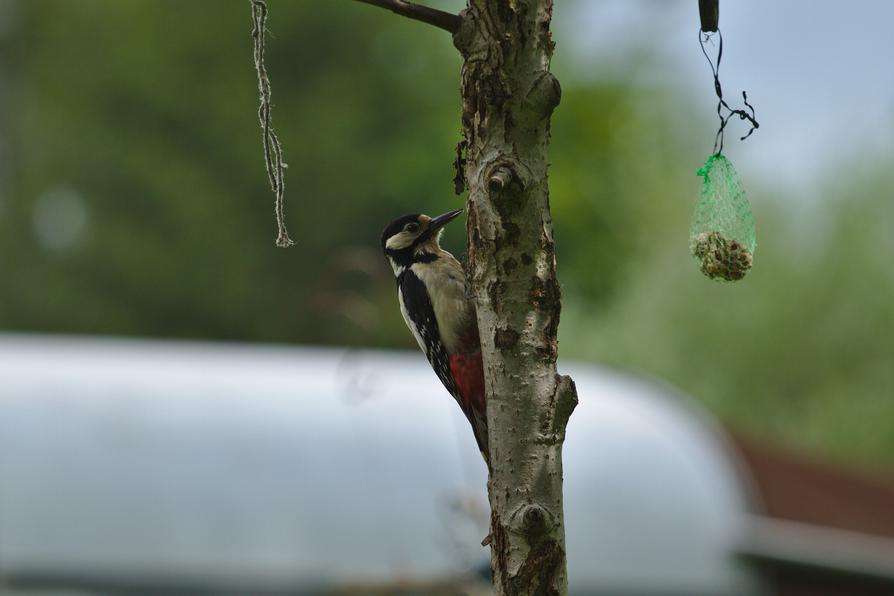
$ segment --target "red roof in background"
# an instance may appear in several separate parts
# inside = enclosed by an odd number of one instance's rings
[[[894,473],[887,475],[858,472],[755,441],[733,434],[733,442],[749,471],[759,495],[760,513],[771,517],[885,537],[894,537]]]

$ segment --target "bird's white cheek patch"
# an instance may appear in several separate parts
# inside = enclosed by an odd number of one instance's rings
[[[400,250],[410,246],[415,238],[416,237],[404,231],[401,232],[390,237],[386,242],[386,249]]]

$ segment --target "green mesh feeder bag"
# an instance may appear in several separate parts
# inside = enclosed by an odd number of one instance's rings
[[[742,279],[752,266],[756,240],[753,216],[741,182],[730,161],[720,153],[710,156],[697,173],[703,177],[702,188],[695,209],[690,230],[689,247],[692,254],[699,261],[701,272],[711,279],[734,281]]]

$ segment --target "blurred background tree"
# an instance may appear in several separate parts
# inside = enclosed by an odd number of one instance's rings
[[[463,203],[452,194],[452,159],[459,136],[458,58],[447,37],[432,35],[423,27],[345,2],[272,2],[267,64],[273,82],[274,117],[285,151],[287,220],[297,247],[276,250],[272,200],[263,171],[247,2],[3,0],[2,15],[0,230],[0,328],[6,330],[413,348],[394,303],[394,283],[378,247],[380,230],[394,215],[421,210],[438,214]],[[565,91],[553,121],[552,200],[565,309],[560,334],[563,357],[603,362],[659,376],[688,391],[735,428],[861,465],[889,468],[894,460],[894,283],[890,154],[879,150],[829,167],[822,201],[791,200],[787,190],[744,177],[755,205],[759,239],[755,268],[741,284],[721,284],[703,279],[686,253],[688,217],[699,186],[694,171],[708,153],[714,119],[693,97],[711,94],[710,85],[686,91],[657,75],[663,61],[653,48],[581,63],[580,53],[561,52],[569,34],[559,32],[556,69]],[[446,245],[463,253],[464,234],[447,232]],[[760,145],[764,128],[747,145]]]

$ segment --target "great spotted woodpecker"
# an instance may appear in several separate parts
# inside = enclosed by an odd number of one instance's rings
[[[393,221],[385,228],[381,239],[383,251],[396,276],[400,309],[406,323],[442,383],[458,403],[471,425],[479,449],[488,463],[488,443],[484,375],[474,302],[468,297],[463,268],[454,256],[440,247],[439,241],[443,226],[461,214],[463,210],[455,210],[434,218],[421,214],[406,215]]]

